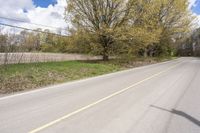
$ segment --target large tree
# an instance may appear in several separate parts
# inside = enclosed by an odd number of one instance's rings
[[[127,37],[128,41],[131,37],[132,39],[132,43],[136,45],[138,49],[144,49],[144,55],[147,56],[147,51],[146,47],[154,43],[155,43],[159,42],[160,36],[162,30],[160,26],[159,28],[157,21],[158,21],[157,15],[158,13],[156,9],[155,0],[137,0],[137,2],[132,5],[129,22],[126,26],[127,30],[126,35],[127,33],[128,39]]]
[[[108,60],[108,58],[113,49],[119,49],[128,53],[131,50],[142,49],[147,53],[148,48],[155,49],[158,47],[158,49],[162,49],[163,47],[165,51],[168,51],[164,48],[167,47],[179,36],[184,33],[189,31],[192,20],[191,14],[188,9],[188,0],[67,0],[68,5],[66,12],[66,18],[70,19],[74,27],[77,31],[81,30],[85,31],[83,33],[97,37],[97,43],[101,47],[97,47],[102,55],[104,60]],[[150,51],[151,55],[154,54]],[[119,44],[120,42],[120,46],[115,44]]]
[[[129,19],[129,15],[131,7],[131,4],[135,3],[134,2],[134,0],[129,1],[127,0],[76,0],[67,0],[68,5],[67,10],[67,15],[70,16],[70,20],[72,20],[72,23],[74,27],[78,29],[79,28],[83,29],[89,33],[94,35],[97,36],[98,41],[102,48],[101,53],[103,56],[103,60],[108,60],[109,54],[111,47],[115,40],[114,40],[116,33],[117,29],[118,29],[124,25]]]
[[[184,36],[185,35],[191,31],[191,25],[194,18],[188,8],[188,0],[155,0],[155,4],[157,8],[158,16],[157,14],[158,21],[158,25],[162,30],[160,38],[160,42],[156,45],[160,47],[163,52],[166,52],[167,50],[170,46],[174,42],[180,38],[180,36]]]
[[[144,55],[148,56],[147,55],[147,52],[151,57],[154,53],[154,55],[158,55],[164,53],[170,53],[170,50],[169,50],[172,45],[174,41],[178,39],[180,35],[184,35],[190,31],[191,25],[193,18],[188,8],[188,1],[186,0],[138,0],[138,2],[132,6],[131,19],[131,27],[127,33],[131,34],[136,41],[137,42],[139,42],[142,46],[144,50]]]

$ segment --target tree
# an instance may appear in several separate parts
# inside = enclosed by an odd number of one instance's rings
[[[132,16],[130,20],[131,22],[131,27],[128,28],[129,32],[126,33],[130,34],[135,41],[139,43],[144,52],[144,56],[148,56],[146,55],[153,56],[158,55],[158,56],[162,54],[165,55],[171,54],[172,49],[174,44],[178,39],[180,35],[185,35],[185,33],[189,32],[191,27],[191,23],[193,19],[192,15],[188,9],[188,1],[186,0],[141,0],[132,6],[131,16]]]
[[[132,54],[136,51],[142,50],[145,56],[152,56],[171,53],[172,46],[178,38],[178,36],[183,35],[187,32],[189,32],[192,20],[193,19],[189,10],[188,9],[188,1],[186,0],[120,0],[68,0],[68,4],[66,12],[66,19],[69,17],[76,31],[82,31],[89,36],[97,37],[93,40],[94,46],[99,50],[104,60],[108,60],[109,55],[113,53],[128,53]]]
[[[5,52],[7,40],[7,36],[5,35],[1,35],[0,33],[0,52]]]
[[[157,14],[158,20],[158,25],[162,30],[160,38],[160,41],[157,45],[161,48],[163,52],[165,52],[171,47],[170,44],[174,44],[172,40],[178,40],[181,35],[183,36],[187,34],[186,33],[190,32],[193,19],[194,19],[188,8],[188,0],[156,0],[155,3],[155,4],[157,8],[158,16]],[[165,53],[168,54],[170,53]]]
[[[33,51],[38,50],[38,46],[39,47],[37,34],[33,32],[29,32],[25,30],[24,30],[20,32],[21,37],[19,38],[21,38],[20,41],[22,43],[23,49],[20,50],[22,51],[26,51],[30,52]]]
[[[129,23],[127,25],[127,31],[124,33],[127,33],[128,39],[132,38],[132,43],[133,43],[138,47],[136,48],[140,50],[143,49],[145,58],[147,55],[147,47],[155,43],[159,42],[161,31],[162,30],[160,26],[159,28],[157,21],[158,21],[157,15],[156,4],[154,0],[141,0],[133,4],[131,10]]]
[[[67,11],[67,16],[69,16],[72,21],[73,26],[77,29],[81,29],[86,31],[91,35],[93,35],[97,37],[98,43],[102,48],[100,52],[103,56],[103,60],[108,60],[110,51],[112,49],[111,47],[115,40],[114,41],[117,32],[116,31],[124,25],[128,20],[129,15],[131,7],[131,3],[132,4],[134,0],[127,1],[121,0],[68,0],[67,2],[68,4]]]

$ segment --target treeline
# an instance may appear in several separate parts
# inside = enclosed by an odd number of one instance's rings
[[[137,56],[170,56],[176,53],[176,47],[187,34],[190,30],[193,18],[188,8],[188,0],[67,0],[68,3],[65,14],[65,20],[73,25],[71,29],[69,29],[69,36],[63,36],[52,34],[46,29],[45,33],[37,32],[20,31],[20,34],[12,34],[8,35],[2,34],[0,36],[0,52],[11,51],[25,51],[30,52],[34,51],[51,52],[84,53],[98,55],[102,55],[104,60],[108,60],[110,56],[130,58]],[[42,29],[38,29],[39,32]]]
[[[181,42],[178,46],[177,48],[178,52],[177,50],[178,55],[185,56],[200,56],[200,28],[199,28],[195,30],[190,34],[186,37],[181,40],[180,42]]]
[[[128,57],[133,56],[168,56],[172,54],[174,50],[176,42],[185,35],[185,33],[189,32],[191,24],[193,18],[188,8],[188,0],[121,0],[68,0],[68,6],[66,10],[66,20],[72,22],[74,31],[74,35],[79,36],[84,39],[85,42],[89,40],[89,44],[84,44],[89,46],[93,52],[94,51],[102,55],[104,60],[108,60],[109,56],[114,55],[128,55]]]
[[[89,40],[86,40],[85,38],[72,34],[68,36],[64,36],[60,34],[56,34],[52,33],[48,30],[37,29],[35,32],[26,30],[23,30],[14,34],[15,33],[12,33],[6,34],[0,31],[0,53],[21,52],[46,52],[65,53],[86,53],[86,54],[90,53],[90,52],[94,54],[94,52],[92,52],[87,44],[89,44]],[[17,29],[18,31],[21,29]]]

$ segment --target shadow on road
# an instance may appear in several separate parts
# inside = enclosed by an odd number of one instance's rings
[[[189,115],[186,113],[182,111],[176,110],[175,109],[169,110],[159,107],[152,105],[151,106],[151,107],[165,111],[169,112],[176,115],[181,116],[187,119],[193,123],[200,127],[200,121],[190,115]]]

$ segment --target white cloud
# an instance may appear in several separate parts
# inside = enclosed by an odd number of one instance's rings
[[[14,0],[16,1],[10,0],[0,0],[0,16],[3,17],[7,17],[15,19],[19,19],[25,21],[29,21],[29,20],[25,12],[22,11],[25,10],[29,10],[34,8],[34,6],[32,0]]]
[[[195,13],[193,13],[196,18],[195,17],[194,24],[198,27],[200,27],[200,15],[199,15]]]
[[[56,30],[58,29],[54,28],[50,28],[53,27],[56,27],[64,29],[70,25],[66,23],[64,19],[64,15],[66,3],[66,0],[57,0],[57,3],[54,5],[50,5],[46,8],[41,7],[37,7],[34,5],[32,0],[0,0],[0,16],[3,17],[9,18],[16,19],[32,23],[36,23],[37,24],[51,26],[51,27],[48,27],[32,25],[25,23],[18,23],[10,21],[5,21],[4,19],[4,22],[15,25],[33,29],[37,28],[48,29],[53,32],[57,32]]]
[[[45,25],[51,26],[54,27],[64,28],[68,26],[64,19],[64,13],[66,4],[66,0],[57,0],[57,5],[56,3],[53,7],[53,5],[50,5],[46,8],[37,7],[31,10],[29,10],[27,15],[31,22],[34,23]]]
[[[196,4],[197,0],[189,0],[189,8],[190,10],[192,6],[196,6]]]
[[[64,29],[69,26],[70,26],[70,24],[65,22],[64,18],[65,6],[67,5],[66,0],[55,0],[58,2],[54,5],[50,5],[46,8],[38,7],[35,6],[32,0],[0,0],[0,16],[14,19],[18,19],[20,20],[38,24],[50,26],[54,27],[58,27]],[[49,29],[53,32],[56,32],[56,29],[47,27],[33,25],[22,23],[18,23],[4,20],[4,22],[15,25],[22,26],[29,28],[36,28]],[[194,7],[197,0],[188,0],[189,4],[189,8],[190,10],[193,5]],[[195,23],[198,23],[200,26],[200,15],[198,15],[194,13],[195,16],[197,16],[197,19]]]
[[[196,18],[194,22],[194,24],[198,27],[200,27],[200,15],[193,12],[193,14]],[[197,5],[198,0],[188,0],[189,4],[189,8],[192,12],[192,8],[191,10],[192,7],[196,7]]]

